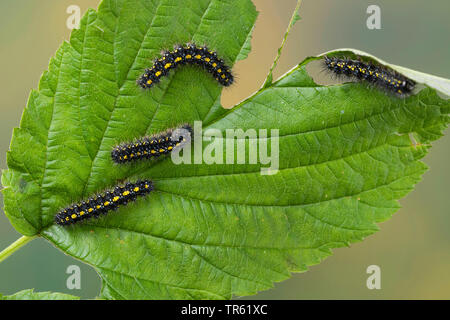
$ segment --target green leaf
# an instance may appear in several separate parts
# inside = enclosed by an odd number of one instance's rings
[[[299,12],[296,12],[293,19],[292,24],[293,26],[297,21],[301,20],[301,18],[299,14],[297,13]]]
[[[80,298],[75,296],[61,293],[47,292],[34,292],[34,289],[28,289],[26,290],[20,291],[12,295],[5,296],[0,294],[0,300],[79,300]]]
[[[329,86],[318,86],[307,73],[305,65],[318,57],[307,59],[277,81],[264,88],[231,110],[221,110],[220,89],[210,76],[189,67],[177,71],[150,91],[136,89],[135,80],[161,48],[176,42],[201,39],[232,62],[243,55],[256,17],[251,1],[103,1],[97,13],[91,10],[83,19],[80,30],[74,32],[70,42],[61,47],[41,81],[39,90],[32,93],[19,129],[15,130],[8,158],[9,170],[3,174],[6,213],[17,230],[25,234],[39,233],[63,251],[95,267],[103,281],[101,296],[108,299],[220,299],[253,294],[289,277],[291,272],[303,271],[330,255],[332,249],[360,241],[378,230],[377,223],[387,220],[399,207],[397,200],[411,191],[427,168],[420,160],[426,154],[431,142],[441,136],[449,121],[450,102],[439,97],[434,89],[427,88],[406,99],[399,99],[354,83]],[[212,136],[211,128],[222,134],[213,141],[222,145],[225,159],[227,154],[225,133],[227,129],[279,129],[279,171],[272,175],[261,175],[264,164],[207,164],[175,165],[169,158],[162,161],[122,167],[112,165],[109,155],[112,146],[118,142],[194,120],[203,120],[204,134]],[[126,178],[146,177],[154,180],[156,190],[150,195],[104,218],[68,228],[52,225],[53,216],[60,208]],[[277,137],[270,131],[268,138],[259,136],[251,142],[273,144]],[[250,155],[250,142],[246,141],[247,160]],[[210,142],[205,138],[202,144],[205,151]]]

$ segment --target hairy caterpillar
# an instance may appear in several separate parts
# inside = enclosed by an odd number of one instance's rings
[[[201,66],[207,71],[223,86],[228,86],[232,84],[234,79],[229,67],[225,64],[223,60],[218,57],[216,52],[209,50],[206,46],[198,47],[194,44],[187,44],[186,46],[176,45],[173,51],[163,51],[161,58],[155,59],[152,67],[145,70],[144,74],[138,79],[137,83],[143,88],[150,88],[155,84],[160,82],[160,79],[168,74],[170,70],[174,69],[181,65],[190,64],[196,64]]]
[[[146,195],[153,190],[152,182],[148,180],[141,180],[134,183],[129,182],[124,185],[117,186],[113,189],[92,197],[87,200],[64,209],[55,215],[55,222],[60,225],[68,225],[87,219],[105,214],[112,210],[116,210],[120,205],[124,205],[131,201],[134,201],[137,197]]]
[[[326,68],[339,76],[344,76],[350,78],[354,78],[361,81],[365,81],[368,83],[383,89],[398,96],[407,96],[412,92],[415,86],[415,82],[412,80],[382,65],[376,65],[371,63],[367,63],[359,60],[354,60],[344,57],[341,58],[325,56],[324,61]]]
[[[187,142],[190,141],[192,133],[192,129],[188,124],[175,129],[170,129],[163,133],[152,136],[147,136],[139,139],[133,142],[124,143],[114,147],[111,153],[112,160],[116,163],[120,164],[134,161],[144,159],[156,158],[162,155],[168,154],[181,147]]]

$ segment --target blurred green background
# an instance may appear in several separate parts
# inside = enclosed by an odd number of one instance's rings
[[[248,298],[255,299],[450,299],[450,220],[449,207],[450,171],[447,166],[450,155],[450,129],[447,135],[435,143],[425,161],[431,168],[411,194],[401,201],[403,208],[390,220],[381,224],[381,230],[361,243],[335,250],[333,255],[307,272],[293,275],[289,280],[276,284],[274,288]],[[300,14],[302,18],[292,30],[275,74],[276,79],[309,55],[315,55],[335,48],[350,47],[368,52],[388,62],[450,79],[450,43],[448,39],[450,32],[450,2],[446,0],[419,1],[415,0],[378,1],[346,0],[303,0]],[[41,74],[47,67],[49,60],[64,39],[68,39],[70,32],[65,23],[69,16],[65,10],[71,5],[79,5],[83,14],[88,7],[96,8],[100,0],[1,0],[0,5],[0,61],[2,70],[0,104],[2,115],[0,119],[0,168],[6,168],[6,156],[13,128],[17,127],[31,88],[36,88]],[[33,241],[0,264],[0,293],[9,294],[29,287],[41,291],[58,291],[93,299],[98,293],[101,283],[96,273],[91,267],[65,255],[43,239]],[[237,75],[237,85],[224,91],[222,99],[224,106],[231,106],[248,96],[260,87],[274,58],[295,5],[296,0],[253,0],[260,14],[254,32],[250,57],[236,65],[234,71]],[[0,251],[20,236],[1,211],[0,216]],[[80,266],[82,274],[81,289],[69,290],[66,286],[66,267],[74,264]],[[366,267],[374,264],[381,267],[381,290],[369,290],[366,286]],[[366,28],[367,7],[373,4],[381,6],[381,30],[370,30]]]

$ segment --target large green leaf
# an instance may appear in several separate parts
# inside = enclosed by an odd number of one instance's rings
[[[291,272],[304,270],[331,254],[331,249],[361,240],[378,229],[376,223],[386,220],[399,208],[397,201],[411,190],[427,167],[420,160],[427,152],[430,142],[440,137],[449,120],[450,104],[429,87],[406,99],[396,98],[358,84],[319,86],[306,74],[305,65],[316,58],[309,58],[273,84],[269,82],[257,93],[228,112],[220,107],[220,88],[208,75],[189,67],[179,70],[148,92],[136,87],[135,80],[161,48],[170,47],[172,43],[193,40],[207,43],[232,63],[248,54],[250,33],[257,15],[250,1],[187,1],[105,0],[97,12],[89,11],[82,21],[81,28],[61,47],[41,81],[39,91],[33,91],[19,129],[15,130],[8,158],[9,169],[3,175],[5,210],[14,227],[25,235],[40,234],[66,253],[94,266],[103,280],[102,297],[110,299],[217,299],[252,294],[289,277]],[[261,175],[261,164],[205,164],[175,165],[169,160],[122,167],[112,165],[109,154],[112,146],[118,142],[194,120],[203,120],[203,130],[213,129],[224,134],[227,129],[279,129],[279,172],[272,175]],[[68,228],[52,225],[56,210],[126,178],[146,177],[154,180],[156,190],[149,196],[105,218]],[[274,137],[258,137],[251,142],[272,144]],[[215,143],[226,143],[225,138],[216,138]],[[203,142],[205,149],[210,142],[205,138]],[[246,141],[246,153],[251,148]]]

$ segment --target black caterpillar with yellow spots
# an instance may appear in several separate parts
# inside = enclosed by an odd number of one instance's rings
[[[228,86],[232,84],[234,80],[233,76],[223,60],[218,57],[216,52],[209,50],[206,46],[198,47],[194,44],[188,44],[184,46],[179,45],[175,46],[173,51],[163,51],[161,58],[155,59],[152,67],[145,70],[144,74],[138,79],[137,83],[143,88],[151,88],[154,84],[159,83],[161,78],[168,75],[169,71],[176,68],[181,65],[190,64],[196,64],[202,67],[210,73],[222,86]]]
[[[129,202],[134,201],[137,197],[146,195],[153,190],[152,182],[148,180],[143,180],[133,183],[129,182],[122,186],[116,186],[114,189],[92,197],[87,200],[64,209],[59,212],[55,217],[55,222],[59,225],[64,225],[62,226],[73,224],[80,221],[106,214],[112,210],[116,210],[119,206],[127,204]]]
[[[360,81],[365,81],[369,83],[396,95],[402,97],[409,95],[414,89],[415,85],[414,81],[384,66],[368,63],[358,60],[353,60],[345,57],[341,58],[324,56],[324,60],[326,68],[339,76],[345,76],[350,78],[354,78]]]
[[[180,148],[191,139],[192,129],[188,124],[175,129],[170,129],[163,133],[154,136],[144,137],[133,142],[128,143],[124,143],[113,148],[111,154],[112,160],[116,163],[121,164],[138,160],[155,158],[172,152],[178,148]]]

